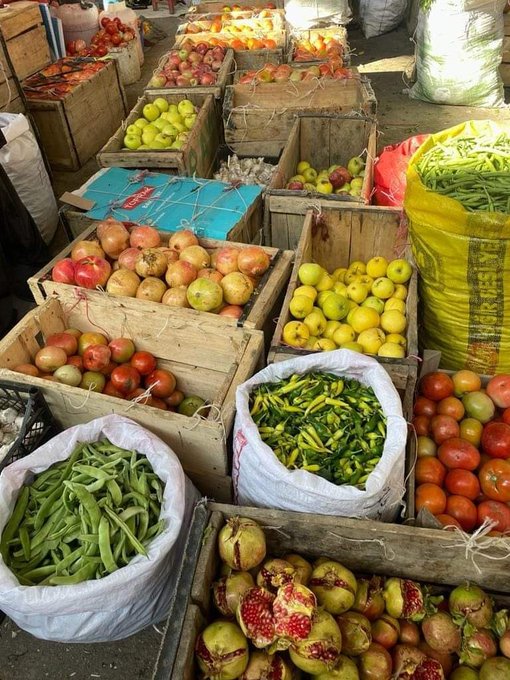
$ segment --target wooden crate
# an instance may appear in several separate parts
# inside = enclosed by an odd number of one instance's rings
[[[25,106],[21,88],[18,79],[14,77],[10,68],[8,59],[3,46],[6,42],[0,37],[0,110],[9,113],[25,113]]]
[[[33,118],[38,130],[45,153],[51,166],[56,169],[77,170],[85,164],[101,147],[110,137],[127,111],[126,99],[116,62],[108,61],[104,68],[97,72],[88,80],[82,82],[59,100],[27,99],[27,107]]]
[[[225,141],[236,153],[278,156],[291,134],[298,114],[303,113],[310,115],[328,113],[340,116],[360,113],[370,116],[376,113],[376,99],[368,79],[359,75],[357,69],[353,69],[355,77],[343,80],[335,80],[331,79],[282,83],[235,84],[226,88],[223,106],[223,116]]]
[[[225,13],[204,12],[193,16],[187,15],[177,28],[176,35],[195,35],[199,33],[215,32],[225,37],[235,38],[240,37],[239,29],[249,28],[252,35],[246,37],[273,37],[268,33],[285,31],[285,12],[280,9],[266,9],[263,17],[259,16],[260,11],[244,11]],[[269,18],[272,22],[272,28],[268,29],[264,22]],[[215,30],[211,25],[216,19],[221,24],[215,27],[220,30]]]
[[[346,209],[340,210],[328,207],[323,209],[318,218],[311,210],[306,215],[286,296],[271,345],[271,349],[268,358],[269,363],[311,353],[313,351],[289,347],[283,343],[282,334],[285,324],[292,319],[289,309],[289,304],[295,289],[299,285],[298,272],[300,265],[306,262],[316,262],[329,271],[343,266],[347,267],[352,260],[366,261],[379,254],[390,260],[401,255],[403,250],[407,250],[405,241],[400,232],[401,212],[395,209]],[[392,367],[409,366],[416,368],[418,352],[417,309],[417,273],[415,268],[408,286],[408,294],[406,302],[407,330],[407,359],[376,358],[392,376]]]
[[[143,309],[135,310],[124,308],[122,304],[110,305],[99,299],[91,297],[69,307],[66,300],[51,299],[27,314],[0,343],[0,378],[39,387],[60,425],[65,428],[111,413],[124,415],[147,427],[171,446],[179,458],[186,472],[203,494],[218,498],[230,496],[230,464],[227,441],[233,425],[236,387],[261,368],[263,353],[263,335],[259,332],[228,326],[209,325],[205,320],[198,324],[179,324],[170,310],[160,305],[157,315]],[[31,361],[49,334],[62,331],[67,327],[104,332],[111,338],[123,336],[131,337],[139,350],[152,352],[158,359],[158,366],[172,371],[176,375],[178,387],[186,394],[196,394],[216,405],[207,418],[191,419],[180,414],[156,409],[113,397],[14,372],[13,367]]]
[[[188,543],[187,552],[196,559],[195,565],[188,560],[182,573],[173,619],[163,637],[153,680],[195,680],[198,674],[194,659],[194,645],[198,634],[213,618],[218,618],[212,603],[212,583],[218,576],[220,564],[217,548],[218,535],[227,518],[240,515],[257,521],[263,527],[269,555],[283,556],[289,553],[299,553],[311,561],[323,555],[336,560],[358,574],[401,577],[431,584],[435,593],[445,592],[445,586],[454,586],[466,581],[491,589],[499,607],[507,607],[510,602],[507,573],[510,566],[510,557],[504,547],[497,547],[496,538],[488,556],[482,553],[474,561],[466,558],[464,546],[460,545],[456,534],[435,529],[417,529],[413,527],[369,521],[209,503],[206,507],[197,507],[190,531],[193,540]],[[490,558],[499,557],[498,562]]]
[[[184,98],[191,100],[195,106],[200,107],[195,123],[189,134],[186,144],[179,150],[164,149],[160,150],[128,150],[123,148],[123,141],[126,127],[142,116],[142,111],[145,104],[155,100],[159,95],[153,91],[144,93],[127,117],[97,155],[98,164],[103,167],[147,168],[164,169],[174,174],[188,176],[209,177],[214,160],[214,156],[220,140],[219,123],[213,96],[193,93],[182,94],[174,92],[165,96],[168,101],[177,103]]]
[[[17,78],[21,80],[38,71],[51,62],[51,54],[38,4],[33,2],[21,1],[12,4],[0,12],[0,31],[5,41],[7,51]]]
[[[189,324],[198,328],[205,324],[218,329],[240,326],[249,329],[264,330],[270,338],[274,329],[273,319],[278,315],[286,286],[289,278],[294,253],[271,248],[264,248],[272,259],[271,266],[262,278],[256,291],[245,308],[245,313],[239,320],[191,309],[170,308],[160,303],[146,302],[135,298],[106,296],[102,291],[88,290],[72,285],[57,283],[51,280],[51,270],[56,261],[69,256],[74,244],[83,239],[94,239],[96,234],[96,223],[92,223],[89,228],[84,231],[55,258],[27,281],[37,304],[42,305],[49,297],[56,297],[65,305],[73,306],[77,300],[85,295],[85,299],[101,304],[105,313],[110,309],[122,308],[128,314],[142,311],[149,318],[160,318],[165,315],[172,320],[172,324],[183,325]],[[208,249],[218,248],[228,242],[211,239],[200,239],[201,244]],[[169,232],[161,232],[164,237],[169,238]],[[235,244],[242,248],[246,244]]]
[[[217,80],[215,84],[211,86],[196,86],[188,88],[177,87],[161,88],[150,87],[148,84],[145,90],[146,93],[152,93],[165,98],[168,94],[179,94],[185,98],[190,94],[199,94],[206,95],[211,94],[217,99],[221,99],[224,95],[226,86],[230,84],[235,70],[234,61],[234,50],[228,49],[220,69],[217,73]]]

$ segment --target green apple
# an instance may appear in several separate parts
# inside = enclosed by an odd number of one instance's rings
[[[334,285],[333,288],[333,292],[340,295],[347,296],[347,287],[343,282],[336,280]],[[334,275],[333,278],[335,278]]]
[[[173,140],[169,137],[165,135],[162,132],[155,137],[154,141],[159,142],[163,144],[164,148],[169,147]]]
[[[157,128],[158,132],[162,132],[163,128],[169,123],[163,119],[159,118],[154,121],[153,121],[152,125]]]
[[[314,302],[317,297],[317,290],[312,286],[303,285],[296,288],[293,294],[294,296],[299,295],[305,295],[309,297]]]
[[[175,138],[179,133],[179,132],[175,127],[175,126],[170,123],[166,122],[166,123],[163,129],[162,128],[162,133],[168,136]]]
[[[146,144],[141,144],[138,148],[138,150],[147,150],[151,148]]]
[[[298,174],[302,174],[304,170],[305,170],[311,167],[310,163],[307,161],[300,161],[297,165],[296,169]]]
[[[146,127],[150,123],[144,118],[137,118],[139,119],[135,120],[133,124],[139,128],[142,129]]]
[[[363,178],[359,177],[355,177],[351,180],[350,184],[351,190],[361,190],[363,185]]]
[[[342,296],[333,293],[327,297],[322,306],[322,310],[327,319],[339,321],[346,317],[349,311],[349,306],[346,298]]]
[[[371,291],[373,295],[383,300],[385,300],[392,297],[395,287],[393,281],[386,277],[378,277],[372,285]]]
[[[161,150],[166,148],[165,145],[161,142],[154,139],[153,141],[148,144],[148,145],[151,150]]]
[[[159,133],[157,130],[148,130],[148,131],[144,129],[142,132],[142,136],[141,137],[143,144],[149,145],[153,142],[155,138]]]
[[[154,99],[153,104],[159,109],[160,113],[167,112],[169,108],[169,104],[167,100],[161,97]]]
[[[316,191],[323,194],[331,194],[333,191],[333,187],[329,179],[325,178],[318,178],[316,185]]]
[[[177,110],[181,116],[186,116],[195,113],[195,106],[191,101],[187,99],[182,99],[177,105]]]
[[[330,290],[334,288],[335,281],[331,275],[326,272],[324,272],[319,281],[316,285],[316,289],[320,292]]]
[[[140,135],[127,134],[124,138],[123,142],[125,147],[132,150],[138,149],[141,146],[142,142]]]
[[[195,113],[185,116],[184,120],[184,124],[187,129],[190,130],[192,129],[196,121],[197,115],[198,114]]]
[[[371,307],[376,310],[379,315],[383,313],[385,304],[383,300],[377,297],[373,296],[368,296],[360,305],[366,307]]]
[[[311,313],[313,308],[313,301],[307,296],[299,295],[292,298],[289,305],[289,309],[293,317],[297,319],[303,319]]]
[[[350,174],[354,177],[359,174],[360,171],[365,168],[365,163],[363,159],[358,156],[354,156],[348,161],[347,168]]]
[[[363,353],[363,348],[361,344],[357,342],[351,341],[353,342],[348,342],[344,343],[339,347],[342,349],[346,349],[359,353]]]
[[[184,124],[183,122],[177,121],[171,121],[172,125],[180,132],[188,131]]]
[[[342,324],[338,321],[334,320],[327,320],[325,329],[323,332],[322,336],[329,339],[333,339],[334,334]]]
[[[317,178],[317,172],[314,168],[310,167],[308,167],[300,173],[304,178],[307,183],[315,183],[315,182]]]
[[[158,134],[159,131],[157,127],[152,123],[149,124],[143,128],[142,133],[143,135],[143,132],[153,132],[154,134]]]
[[[166,120],[170,123],[174,124],[175,122],[182,123],[183,123],[183,117],[179,114],[177,110],[173,111],[169,110],[166,114]]]
[[[152,103],[149,103],[143,106],[143,116],[150,122],[154,121],[159,118],[160,112],[159,108]]]
[[[319,264],[315,263],[305,263],[300,266],[298,272],[298,277],[301,283],[301,284],[315,287],[318,283],[323,275],[324,275],[325,271]]]
[[[170,103],[168,109],[168,113],[172,114],[174,113],[178,113],[178,108],[176,104],[174,103]]]
[[[134,124],[130,124],[126,129],[126,135],[133,135],[141,137],[142,132],[142,128],[139,127]]]
[[[310,182],[305,182],[303,185],[303,190],[307,191],[311,191],[315,192],[316,190],[316,185]]]
[[[324,302],[328,296],[334,292],[334,291],[330,289],[330,290],[321,291],[318,295],[316,300],[318,305],[321,310],[324,303]]]
[[[334,193],[338,195],[339,194],[346,194],[350,193],[351,187],[350,183],[346,183],[339,188],[335,189]]]
[[[183,148],[186,143],[184,140],[179,139],[175,139],[171,145],[170,148],[175,150],[179,150]]]
[[[323,334],[326,328],[327,322],[323,314],[315,311],[313,311],[305,317],[303,321],[309,329],[311,335],[319,337]]]
[[[188,140],[189,134],[188,132],[179,132],[176,139],[185,143]]]
[[[395,259],[388,264],[386,275],[388,278],[396,284],[404,284],[411,278],[412,272],[412,266],[406,259]]]

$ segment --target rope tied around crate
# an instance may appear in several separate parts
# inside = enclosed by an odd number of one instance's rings
[[[498,523],[488,518],[470,535],[455,525],[446,525],[446,528],[450,529],[459,542],[453,542],[449,547],[454,548],[465,547],[465,558],[470,560],[477,572],[481,574],[482,570],[477,563],[476,558],[481,558],[489,560],[498,561],[507,560],[510,556],[510,544],[507,537],[501,536],[492,537],[487,535]],[[501,555],[493,555],[494,549],[502,551]]]
[[[156,383],[152,383],[139,395],[130,399],[130,403],[126,410],[128,411],[137,403],[143,402],[148,399],[152,396],[152,389]]]
[[[95,383],[91,383],[87,389],[87,393],[83,401],[79,404],[74,404],[70,397],[68,397],[68,402],[70,406],[74,409],[78,411],[82,410],[83,408],[87,403],[90,397],[92,391],[94,391]]]
[[[69,310],[64,308],[68,305],[63,305],[64,309],[64,314],[67,319],[71,313],[81,302],[85,302],[85,314],[87,319],[90,324],[98,328],[108,337],[108,332],[101,326],[93,322],[89,315],[88,298],[87,293],[82,289],[78,288],[74,288],[73,294],[77,298],[75,303],[70,306]],[[99,285],[96,290],[102,290],[106,296],[106,292]]]
[[[385,559],[392,561],[397,557],[395,552],[391,546],[387,546],[383,539],[373,538],[366,539],[356,538],[349,538],[345,536],[342,536],[328,530],[328,534],[343,541],[358,543],[374,543],[378,544],[381,548]]]
[[[190,424],[182,426],[187,430],[192,431],[202,422],[211,422],[220,424],[222,432],[222,441],[226,442],[226,430],[223,419],[221,408],[215,404],[210,404],[206,402],[202,406],[198,407],[193,415],[189,418]],[[203,417],[202,412],[207,410],[208,415]]]

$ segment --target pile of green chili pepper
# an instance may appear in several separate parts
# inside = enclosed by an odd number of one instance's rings
[[[127,564],[137,554],[147,555],[146,544],[162,531],[165,522],[159,519],[163,494],[163,484],[154,472],[146,457],[134,451],[125,450],[104,439],[95,443],[82,443],[76,446],[69,459],[53,465],[45,471],[35,476],[32,483],[23,487],[17,500],[12,514],[1,535],[0,551],[5,562],[23,585],[68,585],[102,577]]]
[[[353,379],[343,379],[333,374],[313,372],[305,375],[294,375],[278,382],[259,385],[250,395],[250,412],[263,441],[272,448],[281,463],[290,469],[302,469],[316,474],[337,485],[348,484],[364,489],[368,477],[378,463],[383,451],[386,434],[386,420],[379,402],[372,389]]]
[[[421,180],[427,189],[459,201],[468,212],[478,211],[510,213],[510,135],[502,133],[494,139],[486,136],[468,137],[457,137],[436,144],[422,156],[416,168]]]

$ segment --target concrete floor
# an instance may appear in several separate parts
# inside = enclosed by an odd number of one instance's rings
[[[0,680],[52,680],[100,678],[104,680],[150,680],[162,634],[155,627],[150,627],[138,634],[121,642],[92,645],[68,645],[41,641],[22,631],[7,618],[0,627]],[[492,110],[432,105],[410,99],[405,92],[408,85],[404,77],[412,61],[413,45],[403,26],[392,33],[366,41],[358,29],[349,30],[349,41],[354,52],[353,63],[371,78],[373,87],[378,100],[379,148],[400,141],[417,132],[434,132],[471,118],[477,119],[510,120],[510,109]],[[170,38],[147,50],[141,80],[126,89],[130,108],[136,101],[161,56],[172,42]],[[57,197],[67,190],[76,189],[98,169],[94,159],[77,173],[55,172],[53,179]],[[177,24],[177,19],[169,17],[161,1],[156,22],[171,36]],[[58,252],[64,243],[65,236],[60,233],[53,245],[54,252]],[[147,18],[152,19],[152,9],[142,12]]]

